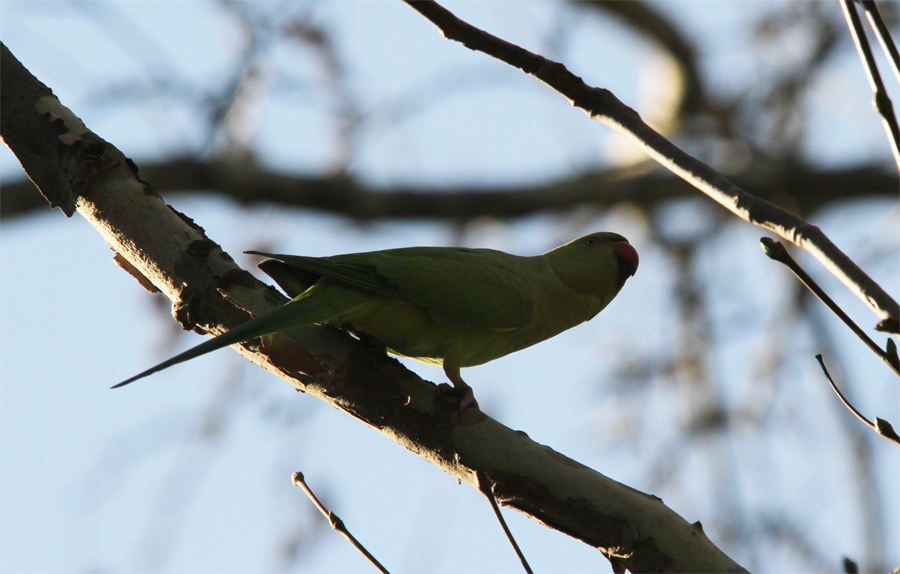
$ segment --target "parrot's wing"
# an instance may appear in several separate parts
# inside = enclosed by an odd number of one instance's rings
[[[411,253],[403,257],[392,257],[390,253],[378,258],[375,263],[380,274],[389,280],[408,300],[424,307],[437,322],[454,327],[511,330],[531,323],[533,319],[532,293],[523,277],[528,271],[516,267],[523,266],[523,258],[492,250],[477,249],[427,248],[410,248]]]
[[[294,298],[303,293],[318,281],[322,276],[304,271],[284,262],[273,259],[267,259],[258,264],[258,267],[277,283],[289,297]]]
[[[327,257],[314,257],[268,253],[256,251],[249,251],[245,253],[270,257],[285,263],[299,272],[296,276],[287,273],[282,266],[260,267],[267,273],[271,270],[276,270],[276,275],[269,274],[290,296],[297,296],[292,293],[298,288],[304,274],[320,277],[328,277],[378,295],[389,298],[409,301],[386,278],[380,275],[374,265],[361,261],[336,261],[345,256]],[[377,253],[365,253],[358,256],[373,256]]]
[[[250,252],[275,258],[304,271],[331,278],[384,297],[406,301],[424,307],[435,321],[453,327],[510,330],[529,324],[533,317],[531,291],[523,278],[522,258],[497,251],[482,249],[416,247],[321,258]]]

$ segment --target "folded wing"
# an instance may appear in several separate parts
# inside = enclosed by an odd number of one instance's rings
[[[322,258],[251,252],[279,260],[298,271],[293,275],[282,267],[270,265],[262,267],[291,295],[315,277],[327,277],[381,296],[408,302],[425,308],[436,322],[453,327],[502,330],[513,330],[530,323],[533,316],[532,294],[522,272],[523,258],[492,250],[476,249],[415,247],[368,253],[348,254]]]

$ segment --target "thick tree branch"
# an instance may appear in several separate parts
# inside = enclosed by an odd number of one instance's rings
[[[900,316],[900,305],[848,257],[835,246],[819,228],[788,212],[739,188],[712,168],[687,154],[643,122],[638,114],[620,101],[608,90],[587,86],[581,78],[568,71],[564,65],[539,56],[466,23],[432,0],[404,1],[437,26],[446,38],[459,42],[470,49],[480,51],[518,68],[540,80],[588,113],[591,118],[608,125],[638,144],[649,156],[746,221],[772,231],[811,253],[833,274],[876,313],[882,324],[894,325]]]
[[[599,549],[635,572],[738,572],[745,571],[711,543],[698,523],[691,525],[656,498],[620,484],[504,426],[475,409],[466,409],[459,417],[457,404],[447,402],[433,384],[422,380],[377,349],[333,328],[310,326],[266,338],[260,345],[245,343],[235,349],[264,368],[290,381],[293,385],[364,422],[455,477],[477,487],[479,470],[493,482],[496,500]],[[171,209],[116,148],[92,133],[0,44],[2,136],[46,195],[88,219],[112,249],[173,302],[174,316],[186,327],[213,334],[229,328],[284,303],[286,299],[245,272],[191,220]]]

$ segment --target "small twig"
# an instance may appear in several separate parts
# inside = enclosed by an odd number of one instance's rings
[[[880,13],[874,0],[861,0],[861,3],[866,12],[867,17],[881,45],[883,50],[887,56],[894,74],[899,85],[900,83],[900,55],[887,27]]]
[[[900,368],[892,362],[892,357],[878,346],[822,289],[799,265],[790,255],[782,243],[764,236],[760,241],[765,253],[769,258],[785,264],[800,280],[814,294],[830,309],[861,339],[900,377]]]
[[[309,488],[305,481],[303,474],[298,471],[292,475],[293,485],[301,487],[319,510],[329,521],[333,529],[341,533],[381,572],[385,574],[389,574],[388,570],[347,530],[343,522],[337,515],[332,512],[327,510]]]
[[[874,95],[873,103],[876,110],[882,117],[896,163],[900,169],[900,131],[891,101],[887,94],[859,16],[852,0],[841,0],[841,5],[856,47],[861,59]]]
[[[496,516],[500,523],[509,541],[513,547],[525,570],[529,574],[534,574],[532,570],[510,531],[501,513],[495,497],[493,493],[493,484],[486,473],[479,469],[476,473],[479,489],[489,500]]]
[[[825,365],[821,353],[815,356],[832,388],[844,405],[860,420],[879,434],[894,443],[900,445],[900,438],[894,430],[890,423],[880,418],[876,417],[874,423],[871,422],[864,416],[848,401],[835,384]]]

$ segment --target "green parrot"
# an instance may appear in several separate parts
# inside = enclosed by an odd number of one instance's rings
[[[456,393],[475,399],[460,375],[460,368],[479,365],[541,342],[590,319],[607,306],[638,267],[638,254],[622,235],[602,231],[581,237],[538,256],[522,257],[495,250],[441,247],[415,247],[323,257],[312,257],[246,252],[271,258],[258,265],[293,299],[281,307],[251,320],[112,387],[117,388],[171,366],[233,344],[308,324],[334,325],[375,338],[391,353],[442,366]]]

